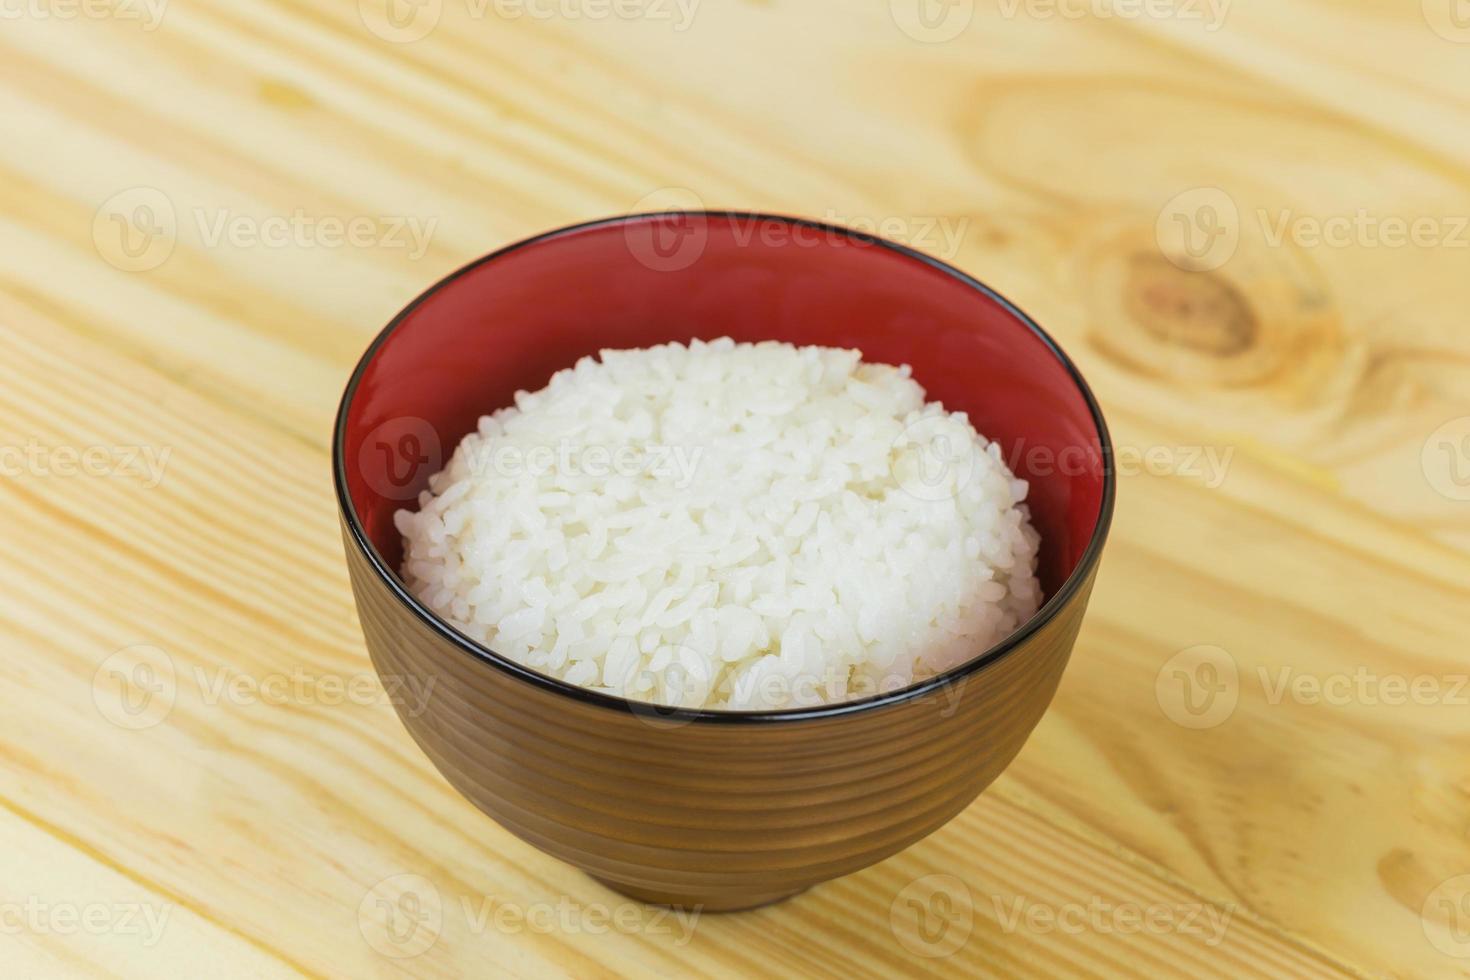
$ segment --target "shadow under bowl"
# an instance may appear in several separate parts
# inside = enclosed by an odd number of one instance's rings
[[[550,232],[482,258],[428,289],[379,335],[351,377],[337,419],[333,465],[352,586],[371,659],[380,675],[427,697],[396,704],[402,723],[448,781],[497,822],[524,840],[635,899],[719,911],[762,905],[877,862],[932,833],[968,805],[1014,758],[1051,701],[1082,621],[1112,514],[1114,487],[1109,438],[1100,410],[1074,366],[1041,328],[992,290],[940,261],[861,233],[786,217],[726,212],[672,212],[615,218]],[[751,712],[658,708],[575,687],[516,664],[457,632],[408,593],[397,572],[403,547],[393,524],[481,416],[512,402],[515,391],[542,388],[554,372],[597,350],[722,337],[859,348],[867,361],[909,364],[931,399],[965,412],[1031,486],[1029,504],[1043,543],[1039,572],[1048,601],[1016,634],[946,674],[888,693],[818,708]]]

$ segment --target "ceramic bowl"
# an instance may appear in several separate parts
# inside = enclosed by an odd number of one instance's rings
[[[868,235],[798,219],[741,213],[684,212],[620,217],[550,232],[486,255],[418,296],[377,338],[351,377],[337,419],[333,464],[350,576],[369,653],[378,672],[401,688],[432,692],[425,703],[399,712],[404,726],[447,780],[489,816],[523,840],[637,899],[718,911],[762,905],[877,862],[925,837],[963,810],[1014,759],[1054,695],[1083,618],[1111,517],[1114,489],[1108,433],[1098,405],[1070,360],[1037,325],[993,290],[938,260]],[[575,687],[528,669],[461,635],[407,592],[397,572],[402,546],[393,524],[481,415],[510,403],[516,390],[542,388],[553,372],[599,350],[721,337],[860,348],[866,360],[909,364],[931,399],[965,412],[1031,486],[1029,504],[1043,543],[1039,572],[1047,598],[1041,610],[1013,635],[943,676],[850,702],[808,709],[751,712],[660,709]]]

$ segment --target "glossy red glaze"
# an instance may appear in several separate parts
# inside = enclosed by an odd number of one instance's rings
[[[1030,507],[1044,543],[1040,578],[1051,596],[1080,564],[1105,511],[1105,436],[1081,380],[1050,340],[1011,305],[975,281],[918,253],[839,229],[788,219],[740,214],[666,214],[617,219],[556,232],[503,251],[465,268],[421,297],[379,341],[363,366],[341,433],[347,492],[368,537],[391,569],[402,555],[392,513],[411,502],[480,416],[510,403],[517,389],[540,389],[554,372],[597,350],[720,337],[860,348],[868,361],[909,364],[931,399],[968,414],[979,431],[998,442],[1018,474],[1031,482]]]

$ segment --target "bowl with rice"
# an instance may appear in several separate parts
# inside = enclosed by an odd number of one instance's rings
[[[1111,517],[1114,489],[1107,429],[1095,400],[1070,360],[1038,326],[995,292],[943,262],[863,233],[793,218],[730,212],[675,212],[614,218],[551,232],[498,251],[456,272],[417,298],[378,336],[351,377],[337,418],[333,462],[350,577],[370,656],[386,685],[428,694],[398,712],[410,734],[453,787],[511,832],[623,893],[645,901],[729,911],[769,903],[881,860],[932,832],[969,804],[1012,761],[1050,702],[1078,633]]]

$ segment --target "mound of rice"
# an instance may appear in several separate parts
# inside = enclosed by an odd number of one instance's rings
[[[689,707],[764,709],[809,706],[894,690],[967,661],[1007,636],[1037,611],[1042,597],[1035,571],[1039,539],[1023,503],[1028,489],[963,415],[929,403],[907,367],[862,363],[860,351],[725,340],[600,353],[556,374],[542,391],[517,393],[514,405],[482,418],[412,511],[395,515],[406,546],[402,574],[412,592],[456,628],[507,658],[567,682],[634,700]]]

